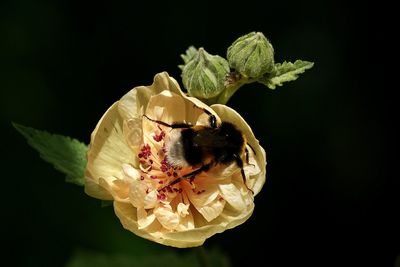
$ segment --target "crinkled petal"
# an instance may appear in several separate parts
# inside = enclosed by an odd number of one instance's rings
[[[225,200],[223,200],[215,199],[215,200],[207,205],[205,205],[201,207],[196,207],[200,214],[202,214],[205,219],[209,222],[216,218],[220,215],[224,208],[225,204]]]
[[[85,187],[84,189],[86,194],[95,198],[96,198],[104,200],[113,200],[113,197],[108,190],[99,185],[97,181],[96,183],[92,178],[86,177],[85,178]]]
[[[190,102],[187,101],[179,95],[167,90],[164,90],[159,94],[152,96],[149,101],[146,110],[146,115],[154,120],[159,120],[171,124],[175,122],[184,122],[186,118],[186,105],[190,105]],[[154,125],[154,123],[151,124]]]
[[[99,186],[100,186],[109,192],[112,196],[113,200],[129,203],[129,197],[128,195],[130,182],[126,180],[118,179],[111,180],[111,178],[107,179],[101,177],[98,182]]]
[[[123,164],[122,166],[123,174],[124,178],[132,180],[138,180],[140,177],[141,176],[139,170],[136,170],[138,169],[132,167],[131,165],[127,164]]]
[[[144,200],[146,196],[146,193],[147,187],[145,183],[141,181],[137,180],[133,180],[130,186],[129,197],[131,203],[134,207],[139,208],[144,208]]]
[[[196,208],[207,205],[212,202],[217,198],[219,194],[219,190],[218,185],[215,180],[211,177],[207,175],[198,175],[195,179],[195,188],[192,189],[192,185],[186,181],[182,182],[182,186],[187,193],[187,195],[190,201]]]
[[[177,206],[177,211],[179,216],[184,217],[189,214],[189,211],[188,210],[190,205],[189,204],[185,204],[181,202]]]
[[[222,211],[224,207],[225,202],[224,200],[220,201],[218,198],[219,194],[219,190],[218,185],[215,180],[210,177],[206,175],[200,175],[196,177],[195,182],[196,186],[194,190],[191,189],[191,183],[184,181],[182,184],[190,201],[197,210],[208,222],[216,218]]]
[[[150,209],[154,208],[157,204],[157,190],[153,190],[149,192],[148,192],[145,197],[144,200],[144,208],[146,209]]]
[[[123,131],[124,137],[127,143],[134,152],[139,150],[141,145],[143,141],[142,120],[141,116],[137,116],[135,117],[134,117],[124,121],[123,127]],[[135,162],[135,166],[138,167],[137,162]]]
[[[239,212],[235,210],[225,208],[223,212],[217,218],[205,225],[200,227],[197,227],[191,230],[178,232],[171,232],[163,234],[163,238],[173,241],[172,240],[176,241],[177,244],[180,244],[176,247],[182,247],[182,243],[186,245],[185,247],[197,246],[199,244],[193,245],[185,243],[190,242],[197,239],[201,246],[202,243],[201,240],[203,241],[208,238],[215,234],[224,232],[225,230],[233,228],[243,223],[250,217],[252,213],[254,208],[254,204],[251,204],[246,210]]]
[[[159,205],[161,206],[154,208],[154,213],[157,219],[166,229],[171,230],[175,230],[178,226],[180,221],[179,220],[179,216],[175,213],[172,210],[171,206],[169,205]]]
[[[235,209],[240,211],[245,209],[246,208],[246,204],[243,199],[242,195],[238,188],[233,184],[232,183],[229,183],[225,184],[220,184],[219,187],[222,197]]]
[[[149,86],[142,86],[136,87],[123,96],[120,101],[118,106],[119,112],[123,118],[127,120],[138,116],[142,116],[145,109],[150,98],[154,95],[158,94],[164,90],[168,90],[175,93],[182,94],[182,93],[176,80],[169,76],[167,72],[158,73],[154,78],[153,84]]]
[[[103,116],[93,132],[91,137],[91,141],[88,152],[88,161],[86,169],[85,176],[94,181],[97,182],[100,177],[107,179],[114,177],[121,177],[121,166],[125,163],[135,162],[135,156],[127,144],[123,135],[123,122],[117,111],[117,102],[112,105]]]
[[[190,230],[195,228],[194,219],[192,213],[190,209],[189,210],[188,208],[187,213],[184,217],[180,216],[179,218],[180,220],[179,224],[176,230],[179,231],[185,231]]]
[[[155,221],[156,217],[152,212],[149,212],[149,213],[143,208],[138,208],[137,211],[137,215],[138,229],[144,229],[148,227]]]

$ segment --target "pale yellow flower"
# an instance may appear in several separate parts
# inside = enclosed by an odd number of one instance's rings
[[[163,244],[176,247],[190,247],[202,245],[208,237],[241,224],[251,216],[254,208],[254,197],[261,189],[265,181],[265,170],[266,160],[264,150],[254,136],[250,128],[240,115],[232,109],[224,105],[213,105],[209,107],[197,99],[185,95],[180,89],[178,83],[165,72],[156,75],[152,85],[136,87],[111,106],[102,117],[91,136],[86,173],[85,192],[91,196],[105,200],[113,200],[115,212],[125,228],[141,237]],[[219,164],[208,171],[200,173],[191,179],[185,179],[173,185],[167,186],[177,178],[193,171],[193,167],[182,167],[170,164],[167,159],[169,141],[182,129],[172,129],[149,120],[143,114],[150,118],[168,123],[180,122],[208,126],[208,115],[201,109],[205,109],[215,115],[218,122],[225,121],[231,122],[244,133],[248,144],[254,149],[249,149],[249,162],[245,163],[246,187],[239,169],[234,162],[228,166]]]

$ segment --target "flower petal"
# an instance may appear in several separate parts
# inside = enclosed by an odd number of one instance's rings
[[[216,218],[220,215],[224,208],[225,204],[225,200],[221,200],[215,199],[215,200],[207,205],[205,205],[201,207],[196,207],[196,208],[203,217],[209,222]]]
[[[196,226],[197,227],[188,231],[174,232],[168,232],[163,234],[163,238],[168,239],[170,243],[175,241],[180,245],[176,247],[188,247],[201,245],[204,240],[208,238],[217,233],[225,232],[225,230],[233,228],[243,223],[250,217],[252,213],[254,208],[253,202],[246,210],[240,212],[233,209],[225,208],[223,212],[217,218],[205,225],[198,227],[196,223]],[[198,241],[194,244],[185,242],[193,242],[194,239]],[[183,242],[183,244],[187,246],[181,246]]]
[[[246,208],[246,203],[245,203],[241,194],[239,190],[234,184],[230,183],[225,183],[227,184],[220,184],[219,187],[222,196],[234,209],[242,211]]]
[[[87,177],[85,177],[85,187],[84,189],[86,194],[87,194],[92,197],[104,200],[113,200],[113,196],[110,194],[111,193],[101,186],[91,178]]]
[[[149,86],[142,86],[136,87],[123,96],[121,99],[118,107],[120,115],[126,120],[137,117],[142,115],[147,106],[147,104],[152,96],[157,94],[165,90],[169,90],[174,93],[183,94],[180,89],[178,84],[175,79],[169,76],[167,72],[158,73],[154,78],[153,84]]]
[[[86,177],[93,179],[94,182],[98,182],[99,177],[103,177],[106,179],[111,179],[121,177],[121,164],[133,162],[135,161],[135,155],[128,146],[122,133],[123,122],[117,111],[117,106],[118,102],[116,102],[105,113],[93,132],[91,137],[91,141],[88,152],[88,161],[85,173]]]
[[[139,171],[135,168],[128,164],[123,164],[122,167],[123,171],[123,175],[125,179],[135,180],[139,180],[140,176],[141,176]]]
[[[146,115],[154,120],[159,120],[171,124],[175,122],[184,122],[186,117],[186,106],[189,101],[186,101],[179,95],[167,90],[164,90],[159,94],[152,96],[149,100],[145,113]],[[154,123],[151,124],[154,125]]]
[[[138,229],[144,229],[151,225],[155,220],[156,218],[156,216],[151,212],[148,213],[144,208],[138,208],[137,211],[137,215]]]
[[[142,121],[141,117],[138,116],[127,120],[124,120],[123,128],[123,132],[125,139],[127,143],[133,151],[139,151],[141,145],[143,141]],[[135,165],[137,168],[137,161]]]
[[[146,195],[144,199],[144,207],[145,209],[149,209],[154,208],[157,204],[157,190],[152,190],[154,191],[151,191],[147,194]]]
[[[190,205],[189,204],[185,204],[181,202],[182,203],[178,203],[177,207],[177,211],[179,216],[184,217],[189,214],[189,211],[188,210]]]
[[[175,213],[172,210],[171,206],[167,204],[166,204],[158,206],[154,209],[154,213],[157,219],[161,224],[163,226],[167,229],[169,230],[173,230],[177,228],[179,224],[179,216]]]
[[[180,221],[178,226],[176,230],[179,231],[185,231],[190,230],[195,228],[194,219],[192,215],[192,213],[190,209],[188,209],[188,214],[183,217],[181,216],[179,217]]]
[[[168,233],[161,233],[161,225],[157,225],[158,221],[157,220],[149,227],[144,230],[138,228],[137,218],[137,214],[136,209],[129,204],[117,202],[114,202],[114,209],[117,216],[120,220],[125,229],[129,230],[137,235],[161,244],[176,247],[182,248],[193,247],[202,245],[207,237],[203,236],[200,231],[193,235],[191,231],[175,232],[176,233],[182,233],[177,236],[173,234],[171,235]]]
[[[181,182],[181,184],[185,191],[190,201],[196,208],[207,205],[214,201],[219,195],[219,190],[218,185],[215,180],[211,177],[207,175],[199,174],[194,181],[195,189],[192,189],[192,185],[187,181]]]
[[[131,203],[134,207],[139,208],[144,208],[144,200],[146,196],[146,194],[147,186],[142,181],[134,180],[133,180],[130,186],[129,197]]]

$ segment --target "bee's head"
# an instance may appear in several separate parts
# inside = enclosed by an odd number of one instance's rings
[[[237,146],[239,146],[243,145],[244,141],[243,135],[241,131],[236,128],[232,123],[228,122],[222,122],[220,126],[218,128],[218,135],[223,138],[224,138],[227,144],[234,144]]]

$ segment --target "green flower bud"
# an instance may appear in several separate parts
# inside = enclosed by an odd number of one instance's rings
[[[221,93],[225,89],[224,82],[227,75],[230,71],[228,62],[220,56],[208,54],[203,48],[199,48],[198,52],[184,67],[182,73],[183,85],[188,91],[189,95],[200,98],[207,99],[214,97]]]
[[[264,35],[260,32],[253,32],[239,38],[228,48],[227,53],[227,57],[230,67],[234,69],[238,72],[245,76],[252,78],[257,78],[263,75],[263,74],[272,72],[274,68],[274,54],[273,47]]]

